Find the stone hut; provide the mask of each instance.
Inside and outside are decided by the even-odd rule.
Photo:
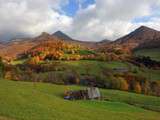
[[[77,100],[90,99],[88,100],[95,99],[100,99],[101,97],[101,95],[99,89],[96,87],[90,87],[85,90],[71,91],[67,91],[64,95],[64,99],[71,100]]]

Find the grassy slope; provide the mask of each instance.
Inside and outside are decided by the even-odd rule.
[[[160,48],[156,48],[152,49],[147,49],[137,50],[135,53],[135,55],[145,56],[149,56],[154,60],[160,61]]]
[[[78,70],[81,74],[86,73],[86,67],[88,67],[89,73],[92,74],[99,74],[103,71],[101,71],[102,69],[101,67],[111,68],[112,69],[118,67],[127,67],[127,64],[122,62],[113,61],[111,62],[95,61],[93,60],[94,61],[90,60],[82,60],[80,61],[68,61],[62,62],[62,64],[71,66],[76,68],[76,70]]]
[[[112,100],[110,101],[69,101],[62,99],[62,95],[65,90],[72,89],[78,89],[81,87],[75,86],[61,86],[48,84],[38,83],[35,86],[33,83],[17,82],[4,80],[0,80],[0,116],[4,116],[18,120],[98,120],[96,119],[102,120],[106,120],[106,118],[113,120],[117,120],[121,118],[123,120],[159,120],[160,116],[159,112],[155,112],[132,106],[124,103],[126,101],[131,97],[130,101],[136,101],[141,104],[149,105],[154,106],[160,106],[160,98],[156,97],[147,96],[139,95],[131,93],[117,91],[111,90],[102,90],[104,96],[108,97]]]
[[[78,72],[82,74],[87,72],[86,71],[85,69],[88,64],[89,68],[89,73],[92,74],[99,74],[97,75],[101,74],[102,71],[101,70],[102,68],[101,67],[109,68],[111,69],[120,67],[124,67],[129,68],[130,65],[132,70],[137,69],[138,73],[135,73],[141,75],[142,75],[146,77],[150,80],[160,80],[160,70],[153,70],[145,68],[138,68],[138,67],[133,65],[126,62],[122,62],[114,61],[109,62],[93,61],[86,60],[82,60],[80,61],[66,61],[61,63],[64,65],[68,65],[72,67],[76,68],[77,71],[80,71]]]
[[[142,75],[146,77],[150,80],[160,80],[160,70],[153,70],[145,68],[138,68],[138,67],[133,65],[126,62],[115,61],[107,62],[100,61],[88,60],[81,60],[79,61],[61,61],[61,65],[58,67],[62,68],[60,67],[65,67],[67,64],[67,68],[69,65],[71,68],[75,68],[75,70],[76,70],[81,74],[85,74],[86,72],[86,67],[89,66],[89,73],[91,74],[95,74],[93,75],[97,74],[97,75],[101,74],[102,70],[101,66],[102,67],[105,68],[109,68],[111,69],[119,67],[126,67],[130,68],[129,65],[130,65],[133,70],[135,69],[139,72],[135,74],[137,74]],[[12,63],[13,65],[17,64],[21,64],[26,60],[14,61]]]
[[[86,68],[88,65],[89,69],[89,73],[92,74],[97,74],[97,75],[101,74],[102,70],[101,72],[102,68],[101,67],[105,68],[109,68],[111,69],[119,67],[128,67],[129,69],[129,63],[125,62],[116,61],[106,62],[101,61],[87,60],[82,60],[78,61],[61,61],[61,63],[60,68],[67,65],[68,66],[72,67],[70,68],[75,68],[75,70],[76,70],[81,74],[85,74],[86,72]],[[145,68],[138,68],[138,67],[131,64],[130,65],[133,70],[136,69],[137,69],[138,73],[135,73],[141,75],[142,75],[146,77],[150,80],[160,80],[160,70],[153,70]],[[23,60],[21,61],[13,61],[12,64],[21,64],[25,61]]]

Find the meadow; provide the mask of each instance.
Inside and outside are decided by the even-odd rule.
[[[114,70],[112,69],[117,68],[125,68],[129,70],[135,74],[137,75],[141,75],[146,77],[147,79],[152,80],[160,80],[160,70],[154,70],[146,68],[138,67],[134,65],[127,62],[119,61],[113,61],[107,62],[91,60],[83,60],[79,61],[69,61],[61,62],[62,67],[63,66],[67,66],[66,65],[75,69],[81,74],[85,74],[86,73],[86,69],[90,70],[89,71],[89,74],[95,74],[93,75],[97,74],[97,75],[101,74],[103,68],[106,68]]]
[[[102,96],[108,100],[104,100],[100,101],[98,100],[94,100],[88,101],[90,100],[69,101],[63,99],[63,95],[64,91],[68,90],[72,90],[85,89],[85,87],[77,86],[69,86],[57,85],[42,83],[22,82],[12,81],[1,79],[0,80],[0,120],[65,120],[105,120],[108,118],[111,120],[120,120],[118,119],[125,120],[160,120],[160,112],[157,112],[160,110],[159,105],[160,107],[160,98],[152,96],[147,96],[139,94],[125,92],[114,90],[101,90]]]
[[[125,68],[129,70],[134,73],[134,74],[139,75],[145,76],[148,80],[160,80],[160,70],[157,70],[149,69],[145,67],[138,67],[130,63],[123,61],[107,61],[109,62],[104,61],[88,60],[80,60],[78,61],[55,61],[59,63],[58,64],[57,67],[61,69],[61,68],[66,67],[74,69],[80,74],[86,74],[86,69],[88,69],[89,73],[90,74],[97,75],[101,74],[103,68],[111,69],[112,70],[116,68]],[[23,64],[24,64],[25,60],[15,60],[17,61],[12,61],[12,65]],[[51,63],[53,62],[52,60]]]

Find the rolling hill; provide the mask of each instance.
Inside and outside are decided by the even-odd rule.
[[[138,56],[147,56],[151,58],[153,60],[160,61],[160,48],[146,48],[148,49],[145,48],[143,49],[138,49],[135,51],[134,52],[135,55]]]
[[[73,90],[82,89],[82,87],[76,86],[66,86],[49,84],[39,83],[34,84],[25,82],[19,82],[4,80],[0,79],[0,115],[0,119],[5,120],[65,120],[94,120],[98,120],[96,119],[105,120],[108,118],[111,120],[116,120],[120,119],[127,120],[159,120],[160,116],[159,112],[152,111],[146,109],[152,109],[159,110],[160,103],[160,99],[158,97],[148,96],[137,94],[112,90],[101,90],[103,96],[110,100],[108,101],[100,101],[96,100],[88,101],[68,101],[63,99],[63,94],[65,90]],[[146,108],[144,109],[140,107]],[[127,103],[130,102],[130,104]]]
[[[19,55],[31,49],[40,44],[43,44],[43,42],[50,41],[55,41],[59,40],[63,42],[66,42],[70,44],[77,44],[89,49],[93,49],[96,50],[112,48],[116,46],[120,47],[128,51],[128,49],[131,50],[135,50],[153,48],[160,48],[160,32],[156,30],[149,28],[145,26],[142,26],[140,27],[129,34],[118,39],[112,42],[111,42],[108,40],[103,40],[99,42],[85,41],[75,40],[71,38],[71,37],[60,31],[58,31],[54,33],[51,35],[45,32],[44,32],[40,35],[34,38],[26,38],[15,40],[10,41],[7,43],[1,43],[0,46],[1,50],[0,52],[0,56],[4,57],[6,59],[14,59]]]
[[[156,44],[156,47],[160,47],[160,32],[151,28],[144,26],[142,26],[138,28],[132,32],[127,35],[120,38],[113,42],[113,44],[123,45],[127,46],[131,49],[145,48],[148,47],[152,48],[155,47]]]

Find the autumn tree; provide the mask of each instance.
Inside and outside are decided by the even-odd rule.
[[[1,57],[0,58],[0,77],[3,77],[4,73],[4,64]]]
[[[140,92],[142,91],[140,83],[136,81],[134,85],[134,92],[138,93],[142,93]]]
[[[150,83],[148,80],[143,80],[142,82],[141,80],[141,85],[143,95],[144,94],[149,94],[151,92]]]
[[[154,81],[150,83],[151,87],[152,94],[158,96],[160,96],[160,82],[158,81]]]
[[[129,86],[127,82],[124,78],[120,77],[119,76],[120,84],[120,90],[128,91]]]
[[[29,64],[37,64],[41,61],[40,60],[39,56],[36,56],[31,58],[26,62]]]

